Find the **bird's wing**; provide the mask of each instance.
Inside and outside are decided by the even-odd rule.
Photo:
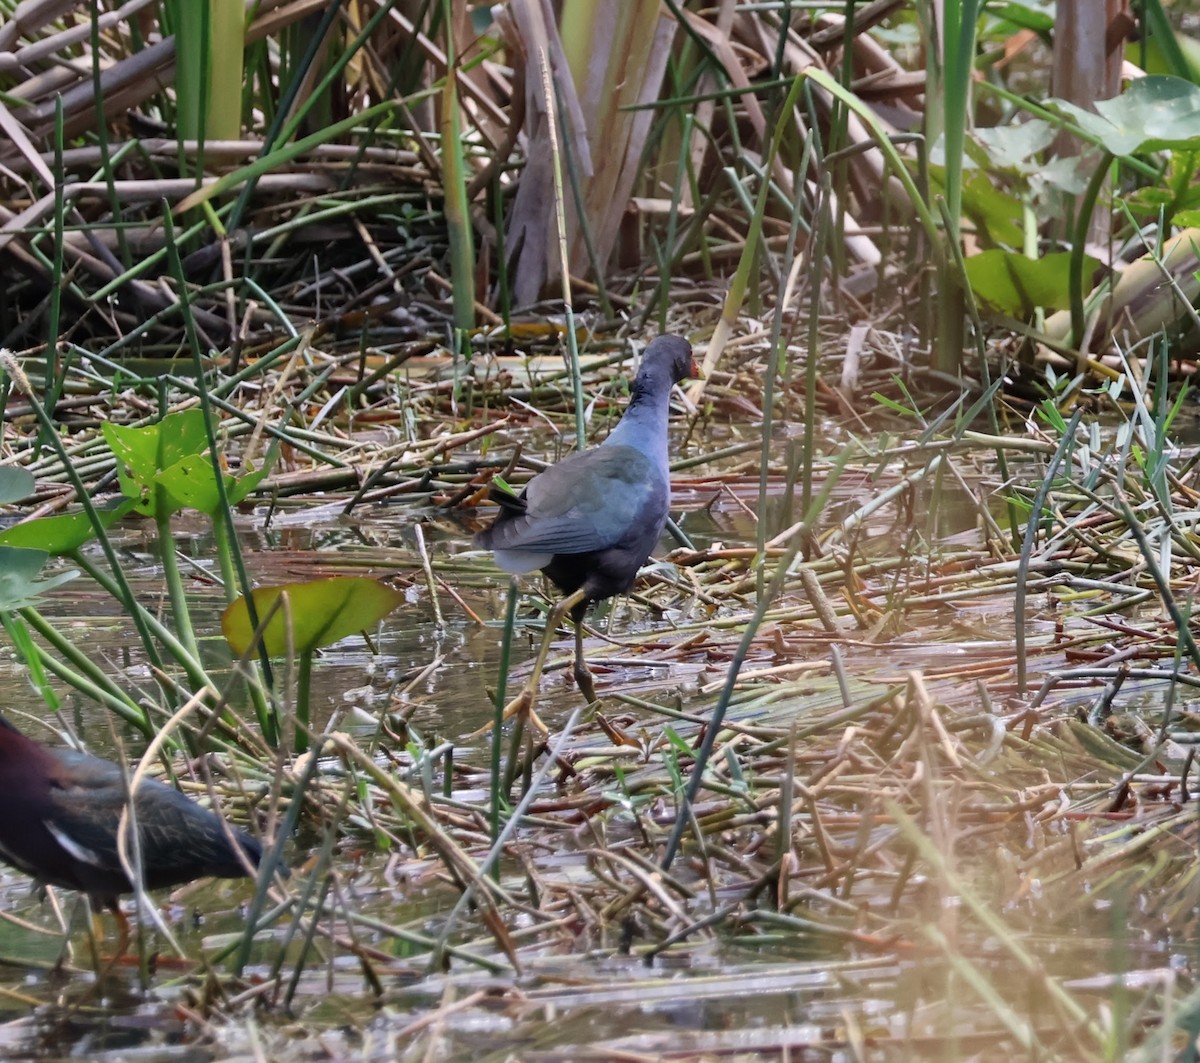
[[[57,760],[66,768],[50,791],[52,811],[45,824],[57,841],[75,857],[97,868],[117,872],[122,871],[117,840],[125,790],[123,773],[117,764],[71,751],[56,751]],[[170,878],[177,869],[190,875],[240,873],[240,865],[230,858],[220,818],[174,789],[150,778],[141,780],[135,805],[140,845],[147,879]],[[260,847],[240,831],[233,832],[256,864]]]
[[[531,480],[524,493],[525,513],[500,520],[490,529],[488,545],[494,549],[558,553],[581,553],[608,548],[622,540],[665,492],[651,460],[633,447],[605,446],[570,458],[547,469]]]
[[[124,782],[120,768],[114,763],[71,750],[53,750],[57,766],[48,795],[50,806],[44,823],[56,839],[73,857],[97,868],[119,873],[120,861],[116,844],[116,837],[121,811],[120,798],[124,791]]]
[[[245,873],[244,864],[230,848],[230,837],[248,855],[250,866],[257,866],[261,858],[261,845],[242,831],[224,823],[218,814],[194,802],[178,791],[153,780],[145,780],[138,790],[136,804],[139,813],[138,828],[147,880],[152,882],[157,878],[168,880],[185,873],[187,877],[209,874],[234,878]]]

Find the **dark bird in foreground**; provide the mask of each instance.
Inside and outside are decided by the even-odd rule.
[[[51,748],[28,738],[0,715],[0,858],[43,883],[81,891],[89,896],[95,910],[107,906],[122,923],[122,950],[127,943],[127,929],[117,903],[117,896],[134,890],[118,853],[118,831],[126,803],[127,774],[117,763],[65,748]],[[133,809],[144,888],[153,889],[175,886],[203,876],[234,878],[250,875],[263,855],[259,842],[170,787],[151,779],[142,779],[135,791]]]
[[[569,612],[575,624],[575,680],[589,702],[595,701],[594,687],[583,656],[582,623],[589,604],[630,590],[662,533],[669,511],[670,491],[667,443],[670,393],[674,385],[698,374],[689,342],[680,336],[662,335],[648,345],[632,387],[631,401],[617,426],[599,447],[571,456],[535,476],[518,496],[495,485],[489,496],[502,507],[495,522],[476,536],[476,544],[494,551],[497,565],[512,574],[540,570],[566,595],[547,620],[547,638],[526,689],[505,711],[506,716],[531,701],[552,633],[562,615]]]

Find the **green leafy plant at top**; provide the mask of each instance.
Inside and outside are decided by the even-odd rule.
[[[182,698],[197,690],[217,691],[202,662],[179,569],[170,518],[182,508],[195,508],[211,516],[228,601],[237,594],[230,555],[235,546],[228,512],[220,502],[202,409],[192,409],[169,414],[157,423],[141,427],[103,426],[105,437],[118,461],[118,478],[125,500],[107,509],[41,518],[20,523],[0,533],[0,546],[32,548],[71,559],[102,588],[129,611],[151,665],[171,693],[174,684],[163,664],[163,653],[183,669],[190,691],[177,693]],[[122,570],[104,571],[82,548],[116,521],[134,510],[152,518],[158,527],[165,581],[171,602],[173,628],[137,601]],[[146,710],[37,610],[27,604],[21,616],[49,647],[38,651],[40,663],[150,736],[155,732]],[[261,481],[276,456],[272,450],[260,467],[239,476],[221,474],[230,505],[240,501]],[[252,683],[251,694],[264,738],[270,743],[277,741],[278,724],[261,687]]]
[[[1085,334],[1087,318],[1112,287],[1107,280],[1085,299],[1085,279],[1100,267],[1085,251],[1085,240],[1110,163],[1116,158],[1155,182],[1158,171],[1145,154],[1174,150],[1176,172],[1161,193],[1142,193],[1137,201],[1142,210],[1158,205],[1189,225],[1195,197],[1189,176],[1197,168],[1191,154],[1200,148],[1200,88],[1175,76],[1140,78],[1115,99],[1098,101],[1097,113],[1054,99],[1039,107],[1004,89],[998,79],[971,84],[974,65],[986,66],[1003,53],[992,46],[1019,29],[1032,30],[1049,43],[1054,20],[1040,5],[1010,3],[988,7],[973,3],[946,6],[944,20],[935,16],[931,4],[917,4],[915,16],[927,35],[930,90],[927,94],[926,159],[904,157],[864,102],[818,69],[807,76],[854,112],[868,129],[907,194],[930,243],[943,290],[949,284],[946,237],[957,246],[959,218],[970,218],[981,253],[965,256],[962,279],[986,305],[1005,314],[1040,320],[1043,313],[1068,313],[1069,327],[1046,328],[1045,336],[1058,345],[1077,345]],[[1045,221],[1061,216],[1063,198],[1075,197],[1068,251],[1044,249],[1041,232]],[[1101,161],[1051,158],[1052,141],[1064,130],[1103,150]],[[973,94],[1001,100],[1005,122],[968,132]],[[937,224],[934,200],[945,199],[944,225]],[[951,331],[943,313],[938,332]],[[977,55],[976,42],[982,43],[986,53]],[[949,305],[942,290],[938,306]]]
[[[198,407],[168,414],[156,423],[138,427],[125,427],[106,422],[103,426],[104,437],[119,462],[118,477],[123,493],[133,502],[136,510],[156,521],[165,580],[180,641],[197,662],[200,656],[176,554],[170,516],[187,507],[203,512],[212,520],[216,550],[227,602],[235,598],[237,583],[233,553],[236,548],[229,509],[247,496],[268,473],[278,450],[271,450],[258,469],[251,468],[239,476],[223,473],[218,484],[217,462],[209,451],[209,437],[205,411]],[[250,690],[264,738],[273,745],[278,741],[278,721],[262,687],[252,682]]]
[[[239,474],[223,473],[220,486],[209,450],[204,410],[198,407],[166,415],[160,422],[142,427],[125,427],[106,422],[102,427],[106,442],[119,461],[118,476],[123,493],[134,502],[136,511],[155,519],[164,542],[170,541],[169,517],[185,507],[204,513],[213,521],[220,566],[228,602],[235,596],[236,581],[232,561],[234,541],[221,495],[222,486],[229,506],[235,506],[245,499],[268,474],[278,454],[278,447],[271,449],[258,467],[248,467]]]
[[[18,653],[26,664],[32,684],[49,707],[55,711],[60,707],[57,697],[49,683],[40,653],[31,636],[24,614],[35,607],[42,595],[76,578],[78,571],[67,571],[45,579],[37,578],[50,554],[43,550],[0,547],[0,621]],[[17,470],[5,469],[0,472],[7,473]],[[0,496],[5,493],[0,483]]]
[[[976,129],[965,145],[967,163],[961,177],[963,215],[971,220],[980,251],[965,258],[963,270],[975,296],[995,311],[1028,319],[1036,316],[1038,330],[1049,342],[1072,347],[1083,337],[1088,316],[1100,307],[1102,298],[1111,298],[1110,314],[1131,313],[1153,329],[1179,313],[1172,286],[1160,284],[1163,264],[1173,265],[1169,245],[1156,260],[1149,254],[1144,268],[1133,268],[1115,284],[1108,277],[1085,298],[1086,278],[1097,273],[1101,264],[1084,250],[1088,227],[1112,160],[1119,159],[1153,183],[1130,194],[1124,201],[1131,216],[1152,217],[1163,225],[1200,223],[1200,199],[1192,186],[1200,143],[1200,89],[1177,77],[1148,77],[1135,81],[1120,96],[1096,102],[1097,114],[1062,100],[1048,100],[1048,110],[1010,98],[1033,115],[1023,121]],[[1067,251],[1044,251],[1040,232],[1057,215],[1065,197],[1073,197],[1076,204]],[[1065,117],[1067,130],[1101,150],[1101,159],[1052,158],[1049,153]],[[1143,159],[1145,155],[1170,150],[1170,167],[1160,171]],[[929,167],[934,183],[947,179],[943,156],[935,154]],[[1193,238],[1174,256],[1182,265]],[[1180,279],[1184,297],[1190,293],[1189,277]],[[1175,303],[1175,309],[1157,306],[1161,303]]]
[[[1039,230],[1060,208],[1062,196],[1082,194],[1086,186],[1079,158],[1048,159],[1057,130],[1047,121],[1032,119],[1020,123],[976,129],[966,146],[970,164],[963,181],[963,210],[974,226],[976,241],[984,250],[965,258],[964,269],[976,297],[989,307],[1012,316],[1030,318],[1035,311],[1070,308],[1069,252],[1040,252]],[[1100,264],[1093,258],[1084,261],[1093,269]],[[933,166],[935,180],[941,168]]]

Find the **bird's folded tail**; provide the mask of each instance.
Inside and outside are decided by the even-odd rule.
[[[519,515],[525,513],[527,506],[525,500],[512,489],[503,478],[497,475],[493,477],[488,492],[488,499],[512,515]]]

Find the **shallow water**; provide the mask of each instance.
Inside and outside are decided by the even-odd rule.
[[[22,875],[0,871],[0,909],[48,933],[0,922],[1,1050],[9,1059],[57,1058],[209,1060],[264,1053],[269,1058],[586,1059],[642,1058],[1022,1059],[1029,1028],[1064,1058],[1086,1058],[1081,1042],[1063,1034],[1060,1006],[1043,995],[1015,948],[959,918],[955,899],[919,882],[914,897],[929,906],[928,937],[900,942],[867,933],[842,938],[800,919],[704,935],[649,961],[622,954],[622,931],[566,926],[557,945],[523,953],[519,973],[495,950],[493,975],[461,963],[430,971],[427,952],[360,928],[358,941],[382,952],[365,962],[339,948],[296,969],[289,1013],[272,992],[269,1008],[255,1013],[255,983],[269,978],[283,946],[279,931],[266,932],[256,944],[242,984],[203,1004],[204,967],[160,962],[143,989],[133,967],[117,967],[97,989],[81,931],[72,934],[71,972],[52,973],[63,939],[51,907],[32,896]],[[238,518],[248,566],[258,583],[279,583],[335,574],[370,574],[404,589],[407,601],[374,634],[374,652],[356,635],[322,652],[314,672],[314,719],[369,739],[381,715],[406,718],[427,743],[453,741],[459,764],[485,764],[487,739],[470,737],[494,712],[487,691],[498,683],[507,578],[470,552],[470,528],[437,508],[373,506],[345,517],[333,503],[255,510]],[[1078,905],[1052,919],[1034,903],[1040,884],[1030,881],[1009,891],[1034,898],[1005,911],[1006,925],[1042,972],[1078,984],[1077,995],[1099,1002],[1184,991],[1196,951],[1193,938],[1129,934],[1107,899]],[[882,685],[919,670],[942,701],[974,704],[971,667],[1003,688],[1010,682],[1013,617],[1008,599],[981,596],[907,613],[903,629],[840,640],[842,662],[850,676]],[[704,654],[647,653],[646,635],[665,645],[703,630],[694,613],[667,611],[661,618],[619,602],[598,626],[630,647],[587,640],[601,694],[625,692],[665,704],[708,704],[723,683],[735,634],[710,636]],[[363,917],[436,932],[459,898],[436,859],[394,861],[363,837],[346,837],[334,852],[341,902]],[[254,886],[248,882],[218,882],[154,896],[185,956],[226,966],[220,952],[238,936]],[[120,611],[82,580],[51,596],[44,609],[109,670],[149,693],[154,685]],[[867,557],[974,537],[977,509],[947,488],[934,504],[919,484],[902,508],[867,520],[855,541]],[[757,484],[686,484],[677,494],[684,532],[701,548],[752,543]],[[188,593],[217,676],[226,651],[217,633],[223,596],[203,574],[213,568],[204,525],[178,523],[178,543],[196,573]],[[116,738],[135,751],[140,743],[93,706],[63,688],[66,718],[91,750],[113,756]],[[128,522],[116,540],[143,601],[155,601],[161,581],[149,528]],[[564,667],[571,640],[556,641],[537,710],[556,732],[580,703]],[[828,667],[830,639],[786,630],[771,655],[749,660],[744,669]],[[530,867],[564,879],[589,877],[586,835],[576,830],[531,853]],[[996,863],[976,851],[963,856],[960,871],[986,891],[1005,878],[1021,882],[1021,856],[1016,847]],[[8,650],[0,672],[4,701],[21,725],[44,740],[18,713],[45,714]],[[540,637],[542,611],[532,606],[535,584],[524,584],[511,693]],[[825,519],[834,524],[879,490],[867,477],[841,483]],[[621,703],[607,711],[626,734],[658,736],[664,726]],[[858,885],[852,899],[865,913],[891,904],[888,880]],[[1125,708],[1161,712],[1161,688],[1144,684],[1126,690]],[[482,801],[487,778],[469,773],[456,781],[457,797]],[[1045,667],[1066,661],[1053,647],[1053,624],[1041,617],[1031,626],[1048,649]],[[430,586],[417,558],[414,525],[420,523],[436,580]],[[982,974],[1010,1009],[1008,1026],[973,980]],[[302,839],[287,855],[297,869],[319,846],[319,839]],[[741,898],[746,883],[713,881],[714,900]],[[604,827],[616,849],[637,820],[632,815]],[[457,916],[479,944],[479,913]],[[780,524],[787,518],[776,490],[768,516]],[[831,688],[827,680],[812,687],[812,705]],[[921,588],[908,574],[896,593]],[[746,719],[776,720],[769,707]],[[800,700],[791,711],[800,720],[809,702]]]

